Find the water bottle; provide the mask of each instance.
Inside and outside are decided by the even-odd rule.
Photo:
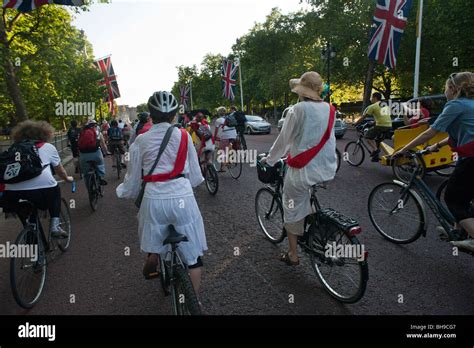
[[[72,183],[72,193],[76,193],[76,183],[74,180]]]

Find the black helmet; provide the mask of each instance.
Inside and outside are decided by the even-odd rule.
[[[137,115],[139,120],[141,123],[145,123],[147,122],[149,117],[149,113],[147,112],[142,112]]]

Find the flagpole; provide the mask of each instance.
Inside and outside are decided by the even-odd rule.
[[[420,69],[421,47],[422,30],[423,10],[423,0],[419,0],[419,7],[418,20],[417,35],[416,58],[415,64],[414,83],[414,89],[413,98],[417,98],[419,94],[419,81]]]
[[[192,112],[193,108],[193,101],[192,86],[192,78],[189,82],[190,86],[190,99],[191,109],[190,109]]]
[[[240,88],[241,106],[241,111],[244,111],[243,93],[242,73],[241,68],[241,62],[239,57],[238,61],[239,67],[239,74]]]

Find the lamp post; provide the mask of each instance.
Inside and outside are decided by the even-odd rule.
[[[241,110],[243,113],[244,109],[243,92],[242,74],[240,58],[240,52],[237,52],[238,55],[235,61],[236,64],[238,64],[239,70],[239,74],[240,90],[241,106]],[[236,45],[238,45],[240,44],[240,40],[238,39],[236,39]]]
[[[336,53],[335,48],[331,45],[329,41],[327,41],[325,50],[323,49],[321,57],[327,60],[327,66],[328,86],[328,101],[331,102],[331,90],[330,77],[331,59],[335,58],[336,57]]]

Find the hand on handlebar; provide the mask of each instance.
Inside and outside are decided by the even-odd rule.
[[[66,180],[65,181],[69,183],[73,183],[75,181],[74,177],[70,176],[67,176]]]

